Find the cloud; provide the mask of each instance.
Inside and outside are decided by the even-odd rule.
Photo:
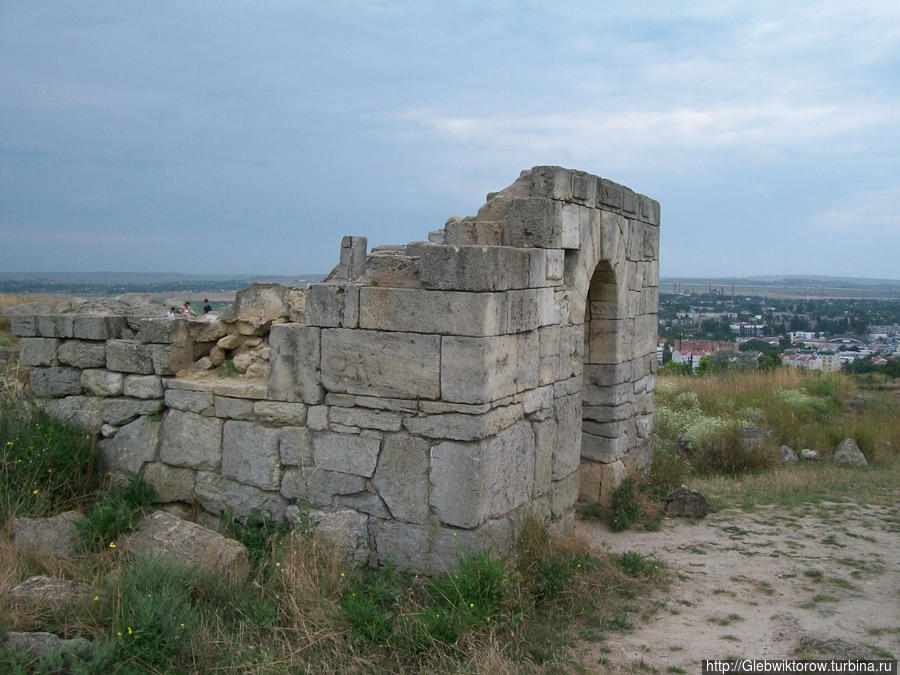
[[[807,221],[808,230],[831,232],[837,234],[851,234],[864,236],[873,239],[877,237],[890,236],[895,239],[900,238],[900,187],[893,186],[880,189],[865,191],[850,195],[842,200],[845,204],[826,209],[816,214]]]

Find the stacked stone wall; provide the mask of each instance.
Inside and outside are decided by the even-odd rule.
[[[294,522],[309,508],[323,531],[335,533],[357,559],[433,573],[453,563],[458,549],[509,551],[527,513],[548,519],[558,530],[570,526],[576,498],[605,499],[626,473],[642,471],[650,458],[655,362],[659,204],[597,176],[555,167],[534,167],[502,192],[492,193],[474,218],[453,218],[424,242],[366,250],[365,238],[344,237],[337,266],[326,282],[310,285],[300,302],[294,290],[243,295],[222,324],[127,317],[16,317],[13,331],[22,337],[21,364],[31,368],[31,389],[49,410],[101,432],[104,459],[114,471],[141,472],[158,490],[160,501],[212,515],[227,510],[243,516],[257,508]],[[264,365],[235,377],[197,377],[199,360],[216,355],[227,336],[259,338],[265,344]]]

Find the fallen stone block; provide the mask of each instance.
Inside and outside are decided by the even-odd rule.
[[[249,573],[250,567],[247,549],[240,543],[197,524],[181,520],[163,511],[157,511],[142,520],[134,532],[126,537],[123,543],[125,550],[148,557],[161,557],[175,563],[197,568],[239,580],[245,579]]]

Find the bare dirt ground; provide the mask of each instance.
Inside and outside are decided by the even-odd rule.
[[[762,506],[750,514],[735,508],[713,513],[698,522],[666,517],[659,532],[637,531],[615,533],[598,521],[580,521],[579,532],[594,546],[615,553],[634,551],[658,557],[672,573],[671,586],[642,603],[643,610],[632,615],[633,629],[620,633],[607,634],[601,643],[581,642],[581,662],[598,671],[699,672],[699,661],[705,658],[895,658],[900,654],[900,508],[895,500],[892,506],[866,506],[844,503],[822,503],[785,510]]]

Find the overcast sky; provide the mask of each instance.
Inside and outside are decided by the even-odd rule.
[[[258,1],[0,0],[0,271],[158,271],[209,274],[293,274],[328,271],[336,264],[342,234],[368,236],[370,246],[422,240],[451,216],[475,215],[487,192],[501,189],[534,164],[559,164],[608,177],[662,202],[661,273],[666,276],[808,274],[900,278],[900,3],[896,0],[733,1],[604,3],[596,1]]]

